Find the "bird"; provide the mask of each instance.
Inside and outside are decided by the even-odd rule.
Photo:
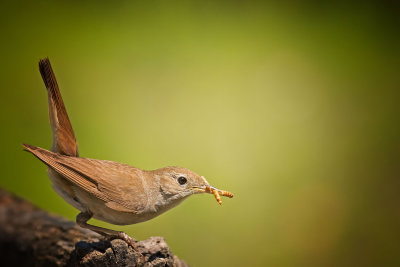
[[[76,138],[61,95],[58,84],[49,59],[45,58],[39,61],[39,69],[48,94],[48,110],[50,123],[52,131],[53,143],[50,150],[22,143],[24,150],[32,154],[47,166],[47,173],[52,183],[53,190],[68,203],[80,211],[76,218],[76,222],[79,226],[93,231],[105,236],[121,239],[134,248],[134,239],[124,232],[97,226],[86,223],[93,218],[116,225],[128,225],[147,221],[156,217],[179,204],[191,195],[203,193],[213,194],[218,202],[222,203],[220,196],[234,197],[231,192],[220,190],[210,185],[204,177],[186,168],[174,166],[165,167],[154,170],[145,170],[118,162],[80,157]]]

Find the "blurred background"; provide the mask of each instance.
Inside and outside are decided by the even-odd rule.
[[[164,236],[174,253],[194,266],[400,266],[400,192],[399,167],[400,105],[399,6],[397,1],[274,1],[270,2],[208,1],[143,1],[139,3],[95,1],[2,1],[0,25],[1,41],[0,109],[2,146],[0,186],[30,200],[39,207],[73,220],[78,212],[61,199],[52,189],[43,164],[22,150],[22,142],[50,149],[52,138],[48,121],[46,91],[38,70],[38,60],[47,56],[51,59],[78,141],[81,156],[122,162],[145,169],[154,169],[170,165],[184,166],[204,176],[215,186],[235,193],[235,199],[224,198],[221,207],[210,194],[191,197],[176,208],[148,222],[124,227],[108,225],[97,220],[93,223],[124,231],[140,240],[157,235]]]

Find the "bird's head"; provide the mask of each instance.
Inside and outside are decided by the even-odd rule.
[[[199,175],[192,171],[185,168],[179,167],[166,167],[153,171],[159,180],[160,190],[164,197],[170,200],[181,200],[193,194],[206,193],[214,194],[217,200],[220,204],[222,203],[220,199],[219,195],[233,197],[232,193],[216,189],[217,188],[212,187],[204,177]]]

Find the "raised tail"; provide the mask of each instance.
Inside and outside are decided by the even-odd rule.
[[[72,126],[69,119],[55,76],[48,58],[46,58],[39,61],[39,68],[48,93],[48,100],[49,114],[50,122],[53,134],[53,143],[51,151],[61,154],[71,156],[78,156],[78,147]]]

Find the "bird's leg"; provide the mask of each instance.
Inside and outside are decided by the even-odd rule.
[[[100,234],[104,236],[109,236],[122,239],[123,240],[129,245],[135,249],[136,251],[137,249],[133,239],[125,233],[121,231],[117,231],[105,228],[87,224],[87,221],[91,218],[92,218],[93,214],[88,211],[84,212],[82,212],[77,215],[76,220],[77,223],[80,227],[88,229]]]

